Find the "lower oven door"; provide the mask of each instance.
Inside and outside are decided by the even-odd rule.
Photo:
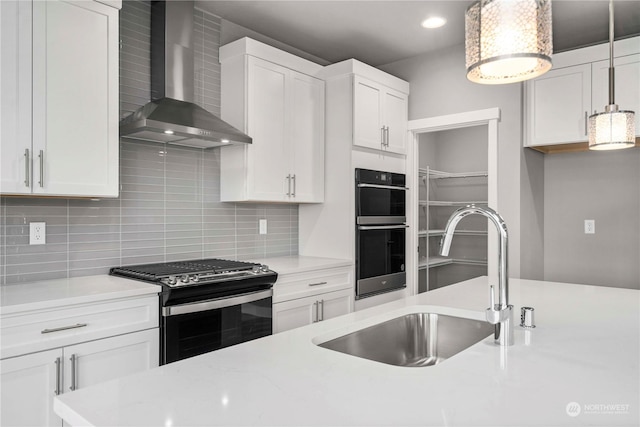
[[[272,334],[272,289],[268,289],[229,297],[166,307],[162,308],[162,328],[161,359],[162,364],[173,362]]]
[[[356,288],[356,295],[357,299],[406,287],[405,256],[405,242],[407,225],[402,224],[395,225],[358,226],[356,234],[356,276],[357,281]]]

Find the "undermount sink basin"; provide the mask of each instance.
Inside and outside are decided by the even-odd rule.
[[[478,342],[486,338],[494,332],[494,326],[484,321],[462,318],[433,313],[415,313],[389,320],[319,344],[320,347],[367,359],[392,365],[408,367],[419,367],[432,366],[438,364]]]

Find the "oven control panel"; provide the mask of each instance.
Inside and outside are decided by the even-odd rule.
[[[260,275],[273,274],[267,265],[261,265],[257,264],[248,269],[205,272],[194,273],[192,274],[170,275],[159,280],[161,283],[173,288],[177,287],[211,283],[232,279],[236,279]]]

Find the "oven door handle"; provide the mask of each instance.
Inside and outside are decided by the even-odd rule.
[[[358,230],[360,231],[379,230],[387,230],[398,229],[407,228],[410,226],[402,224],[404,225],[392,225],[370,226],[358,226]]]
[[[273,296],[273,289],[269,289],[263,291],[253,292],[221,298],[208,300],[200,302],[190,303],[165,307],[162,308],[162,313],[163,317],[218,309],[242,304],[252,302],[271,297]]]
[[[382,189],[397,190],[406,191],[409,189],[408,187],[398,186],[382,185],[374,184],[358,183],[357,186],[359,188],[371,188]]]

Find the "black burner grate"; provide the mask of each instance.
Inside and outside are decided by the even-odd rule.
[[[117,267],[111,269],[110,273],[116,275],[132,277],[142,280],[151,281],[155,282],[164,277],[186,274],[211,273],[219,273],[231,271],[237,271],[250,270],[255,266],[260,264],[246,262],[220,259],[206,259],[202,260],[195,260],[148,264]]]

